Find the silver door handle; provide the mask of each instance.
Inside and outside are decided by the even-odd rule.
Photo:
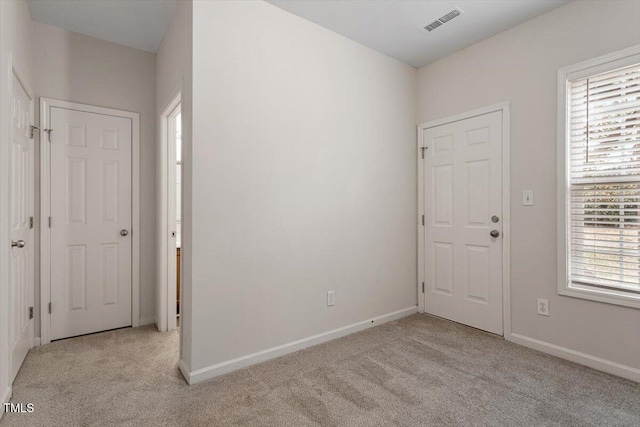
[[[12,241],[11,246],[14,247],[21,248],[25,247],[26,244],[24,240],[20,240],[16,241]]]
[[[498,230],[493,230],[489,233],[491,237],[495,238],[499,237],[500,233]]]
[[[128,235],[128,230],[124,229],[123,229],[120,231],[120,235],[124,237]]]

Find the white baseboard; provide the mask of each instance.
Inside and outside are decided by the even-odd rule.
[[[517,344],[530,348],[595,369],[631,380],[636,382],[640,382],[640,369],[634,368],[584,353],[553,344],[517,334],[512,333],[509,340]]]
[[[0,404],[7,403],[10,399],[12,395],[12,389],[9,385],[0,398]],[[0,409],[0,419],[1,419],[4,413],[4,404]]]
[[[419,307],[413,306],[404,309],[333,330],[281,345],[277,346],[244,356],[193,371],[191,371],[180,361],[179,366],[185,378],[189,384],[194,384],[223,375],[242,368],[259,363],[293,352],[329,341],[366,329],[391,321],[396,320],[417,313]]]
[[[41,345],[41,338],[39,337],[34,337],[33,340],[32,347],[36,347]]]
[[[148,317],[141,317],[140,319],[139,326],[143,326],[152,324],[156,324],[156,317],[154,316],[150,316]]]
[[[191,377],[189,368],[186,365],[182,359],[180,359],[179,362],[179,368],[183,376],[187,382],[187,383],[191,384]]]

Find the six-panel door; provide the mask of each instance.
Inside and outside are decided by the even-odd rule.
[[[502,199],[502,112],[495,112],[423,130],[423,139],[426,149],[424,162],[425,262],[425,312],[494,333],[502,335],[502,239],[501,235]],[[499,233],[497,237],[490,236],[492,231]],[[499,221],[491,221],[494,214]]]
[[[12,120],[11,163],[11,238],[12,242],[11,255],[11,285],[12,323],[10,340],[12,352],[12,379],[16,376],[28,351],[32,347],[34,321],[29,316],[30,309],[33,305],[34,281],[34,257],[35,243],[33,226],[34,204],[34,143],[30,137],[33,103],[14,73],[12,77],[12,95],[11,116]]]
[[[126,118],[56,107],[50,107],[51,135],[51,299],[52,303],[51,336],[52,340],[131,325],[132,248],[131,231],[131,165],[132,121]]]

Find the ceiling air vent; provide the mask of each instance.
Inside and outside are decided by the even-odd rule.
[[[433,31],[433,30],[442,25],[442,23],[438,20],[433,22],[432,23],[425,26],[424,29],[428,31],[429,32]]]
[[[431,32],[437,28],[450,21],[456,17],[461,15],[463,13],[461,9],[456,8],[433,22],[423,27],[423,31]]]

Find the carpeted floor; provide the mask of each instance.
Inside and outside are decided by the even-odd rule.
[[[120,425],[141,426],[286,425],[290,426],[319,425],[374,426],[378,425],[431,426],[465,425],[518,426],[572,425],[579,426],[640,425],[640,385],[519,346],[471,328],[424,315],[416,315],[289,355],[193,386],[186,385],[177,368],[177,333],[156,333],[153,327],[119,330],[58,342],[31,350],[15,382],[13,402],[34,403],[36,412],[29,414],[6,414],[0,422],[2,426],[69,426]]]

